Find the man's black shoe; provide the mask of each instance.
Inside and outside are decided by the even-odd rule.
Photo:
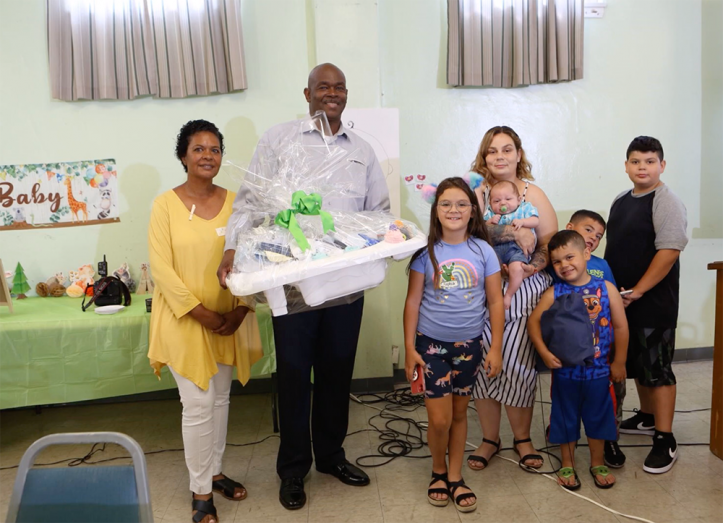
[[[626,458],[616,441],[605,441],[604,446],[604,461],[607,466],[613,468],[621,468],[625,464]]]
[[[367,474],[347,461],[343,461],[329,468],[316,468],[319,472],[332,475],[344,483],[353,486],[365,486],[369,484],[370,480]]]
[[[282,479],[279,496],[280,502],[285,509],[292,510],[300,509],[306,504],[306,495],[304,489],[304,485],[303,478],[293,477],[293,478]]]

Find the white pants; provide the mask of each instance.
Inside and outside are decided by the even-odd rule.
[[[168,366],[177,383],[183,407],[182,416],[182,429],[185,457],[190,479],[190,490],[197,494],[208,494],[212,492],[212,477],[222,473],[222,461],[226,443],[230,390],[234,367],[218,363],[219,372],[210,379],[208,390],[204,391],[192,382],[181,376]]]

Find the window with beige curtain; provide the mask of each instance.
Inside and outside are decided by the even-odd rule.
[[[447,84],[454,86],[474,86],[511,87],[576,80],[583,78],[583,0],[448,0],[448,41]]]
[[[53,98],[64,100],[132,99],[139,96],[152,95],[163,98],[177,98],[241,90],[247,88],[239,0],[46,0],[49,64]]]

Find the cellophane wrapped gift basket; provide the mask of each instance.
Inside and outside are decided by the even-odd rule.
[[[399,219],[385,211],[325,211],[327,207],[338,209],[353,207],[353,199],[364,199],[366,195],[366,168],[359,150],[348,151],[336,144],[330,132],[324,112],[302,120],[274,144],[259,144],[254,159],[245,174],[240,191],[242,216],[226,234],[235,238],[236,251],[232,273],[227,277],[227,284],[233,294],[260,302],[267,302],[274,316],[302,311],[312,307],[350,302],[357,297],[357,293],[380,285],[386,276],[387,259],[402,260],[426,245],[426,237],[413,223]],[[302,132],[316,132],[320,130],[324,139],[324,145],[307,145],[302,143]]]

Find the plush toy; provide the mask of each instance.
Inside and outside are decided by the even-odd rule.
[[[473,191],[479,187],[480,187],[483,181],[483,176],[475,172],[469,172],[462,176],[464,180],[470,187]]]
[[[85,292],[85,288],[83,288],[81,282],[73,282],[66,290],[67,296],[74,298],[78,298],[83,296]]]
[[[59,272],[49,278],[44,282],[39,283],[36,287],[36,293],[40,296],[48,296],[59,297],[65,295],[66,291],[65,287],[63,284],[65,281],[65,277],[62,272]]]
[[[113,272],[113,275],[120,279],[128,288],[130,292],[134,292],[136,285],[130,274],[128,264],[124,262],[117,270]]]
[[[405,241],[404,236],[398,228],[392,229],[390,228],[387,232],[384,237],[384,241],[388,243],[401,243]]]
[[[437,184],[425,184],[422,188],[422,197],[425,202],[432,204],[436,196]]]
[[[55,284],[51,286],[50,287],[50,295],[53,297],[60,297],[64,296],[66,292],[66,289],[63,285],[59,284]]]
[[[93,278],[95,273],[92,265],[88,264],[79,268],[78,271],[70,271],[69,278],[72,283],[66,290],[67,295],[71,297],[82,297],[86,292],[88,286],[93,284],[94,280]]]
[[[483,181],[483,177],[479,174],[474,172],[469,172],[462,176],[463,179],[473,191],[479,187],[480,187]],[[423,199],[430,204],[434,203],[438,184],[434,183],[423,185],[421,190]]]
[[[412,235],[411,231],[401,220],[396,220],[388,225],[388,230],[384,237],[384,241],[388,243],[400,243],[411,239]]]
[[[50,290],[48,285],[44,282],[41,282],[37,284],[35,289],[36,293],[39,297],[46,297],[50,295]]]

